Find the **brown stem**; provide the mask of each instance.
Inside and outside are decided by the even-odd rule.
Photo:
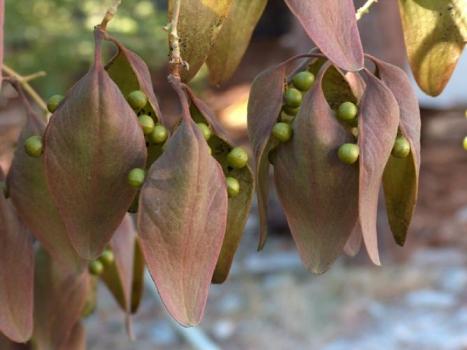
[[[112,6],[107,10],[101,23],[99,26],[104,32],[105,30],[106,32],[108,23],[110,22],[115,15],[122,1],[123,0],[115,0]]]
[[[181,4],[181,0],[176,0],[171,20],[167,27],[165,28],[168,32],[170,53],[170,62],[169,60],[170,68],[170,74],[176,78],[180,79],[180,67],[188,68],[188,63],[184,62],[181,56],[180,43],[180,39],[178,35],[178,30],[177,28],[179,20]]]

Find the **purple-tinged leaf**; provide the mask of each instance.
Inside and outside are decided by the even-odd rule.
[[[359,224],[357,224],[350,236],[344,247],[344,253],[351,257],[352,257],[356,256],[359,252],[361,248],[362,242],[362,235],[361,230],[359,226]]]
[[[400,121],[399,128],[400,132],[409,142],[412,150],[407,158],[396,158],[391,156],[386,166],[383,178],[383,185],[385,194],[386,206],[390,226],[396,241],[400,246],[404,245],[411,220],[417,200],[420,164],[420,130],[421,126],[420,113],[417,97],[405,72],[399,68],[395,66],[372,57],[369,57],[375,62],[377,69],[377,74],[380,78],[392,92],[399,105],[400,115]]]
[[[391,153],[397,133],[399,122],[399,107],[393,94],[385,84],[365,69],[363,77],[367,86],[360,105],[358,143],[360,148],[359,165],[360,171],[359,178],[359,215],[363,238],[366,248],[371,259],[375,264],[380,265],[376,228],[377,216],[378,196],[381,185],[384,170]]]
[[[141,245],[149,270],[164,303],[170,314],[180,323],[186,326],[192,326],[198,324],[202,318],[213,273],[222,247],[226,226],[228,200],[224,175],[220,166],[214,158],[209,155],[208,147],[201,132],[190,117],[186,100],[184,116],[181,124],[167,143],[165,152],[151,167],[141,192],[138,216],[138,233],[141,239]]]
[[[358,167],[344,164],[337,158],[337,150],[341,144],[352,141],[352,136],[337,122],[331,109],[327,102],[322,89],[322,82],[325,71],[330,67],[328,65],[323,67],[313,89],[305,95],[301,108],[293,124],[294,133],[291,140],[286,143],[278,145],[272,159],[274,166],[274,177],[278,194],[284,209],[291,232],[305,266],[313,272],[323,273],[341,253],[357,221],[358,215]]]
[[[355,16],[355,8],[352,0],[284,0],[291,11],[300,22],[308,35],[326,56],[335,64],[339,67],[349,71],[356,71],[362,69],[364,65],[364,58],[362,46]]]
[[[21,343],[28,341],[32,334],[33,324],[33,291],[34,269],[33,244],[32,237],[26,229],[21,223],[11,202],[4,197],[3,193],[0,193],[0,255],[1,259],[0,268],[0,332],[7,336],[12,341]],[[4,181],[5,177],[0,167],[0,181]]]
[[[98,257],[123,219],[136,193],[135,189],[128,184],[127,175],[134,168],[144,168],[146,157],[145,139],[134,112],[128,104],[117,86],[111,79],[102,64],[101,51],[102,33],[96,29],[96,60],[89,72],[72,88],[62,105],[53,115],[46,129],[44,158],[48,185],[54,201],[61,215],[73,246],[79,255],[86,259],[94,259]]]

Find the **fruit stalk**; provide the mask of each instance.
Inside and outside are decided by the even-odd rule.
[[[377,0],[367,0],[366,3],[359,8],[356,13],[356,17],[357,21],[361,19],[364,15],[368,13],[372,5],[373,5],[379,1]]]

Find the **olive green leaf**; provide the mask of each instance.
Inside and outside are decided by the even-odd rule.
[[[70,335],[66,341],[64,345],[61,346],[59,350],[86,350],[86,334],[84,326],[79,322],[73,327],[73,328]]]
[[[219,33],[226,18],[229,13],[233,0],[191,0],[189,1],[181,1],[181,6],[177,28],[180,41],[181,56],[189,65],[189,70],[183,70],[182,77],[184,81],[189,81],[194,77],[208,57],[209,52]],[[175,0],[168,0],[169,23],[173,16],[176,2]]]
[[[267,0],[233,0],[230,11],[214,44],[210,51],[207,63],[209,69],[211,83],[218,84],[230,78],[238,66],[247,48],[254,30],[267,4]]]
[[[143,296],[144,286],[144,282],[145,262],[143,254],[139,237],[136,237],[135,242],[135,247],[133,267],[133,275],[131,291],[131,313],[133,314],[137,312],[141,302]]]
[[[33,326],[33,290],[34,268],[33,245],[32,237],[26,229],[21,223],[11,202],[0,193],[0,255],[2,259],[0,266],[0,331],[10,339],[15,342],[26,342],[31,337]],[[5,181],[5,175],[0,167],[0,181]]]
[[[395,239],[400,246],[404,245],[411,220],[415,207],[417,199],[419,178],[420,162],[420,130],[421,126],[420,111],[416,95],[405,72],[399,68],[395,66],[372,57],[370,57],[376,64],[378,76],[392,92],[399,105],[400,115],[400,133],[409,141],[411,148],[410,154],[405,158],[398,158],[391,156],[386,166],[383,177],[383,184],[389,223]]]
[[[363,67],[364,63],[363,51],[355,15],[355,8],[352,0],[328,0],[324,1],[318,0],[284,0],[291,11],[300,22],[308,35],[313,41],[328,58],[339,67],[349,71],[358,71]]]
[[[45,133],[45,148],[44,157],[47,181],[53,199],[61,215],[73,246],[81,257],[91,260],[98,257],[121,222],[137,191],[127,183],[128,172],[135,168],[144,168],[146,159],[146,149],[144,135],[138,123],[136,115],[125,100],[118,87],[111,79],[102,64],[101,52],[102,32],[96,29],[96,55],[94,64],[90,70],[71,90],[65,100],[51,118]]]
[[[416,80],[421,89],[430,96],[437,96],[442,92],[449,80],[461,55],[467,40],[467,0],[399,0],[399,7],[407,52],[410,65]]]
[[[294,135],[289,142],[279,145],[273,157],[274,177],[278,194],[286,215],[292,235],[298,248],[301,258],[307,268],[316,273],[321,273],[327,270],[331,264],[341,253],[357,221],[358,215],[358,167],[344,164],[337,158],[337,149],[341,144],[352,141],[352,137],[337,121],[325,98],[322,86],[323,76],[330,65],[324,65],[312,90],[304,96],[303,104],[293,124]]]
[[[380,265],[376,228],[377,216],[378,196],[381,185],[384,169],[389,158],[397,133],[399,122],[399,107],[393,94],[383,83],[370,72],[365,70],[363,74],[366,84],[366,89],[360,104],[358,143],[360,150],[359,166],[360,170],[359,177],[359,218],[364,242],[370,258],[375,264]]]
[[[167,144],[163,154],[150,168],[146,181],[141,191],[138,215],[138,233],[141,239],[141,246],[150,272],[164,304],[171,315],[182,325],[191,326],[198,324],[203,316],[209,288],[225,235],[227,216],[227,194],[224,175],[220,166],[209,153],[208,146],[201,132],[190,117],[188,103],[185,99],[183,120]]]
[[[207,105],[193,94],[191,90],[187,89],[192,100],[191,113],[192,117],[196,123],[202,122],[207,124],[213,129],[214,133],[207,142],[211,148],[213,157],[219,162],[223,169],[225,176],[231,176],[238,180],[240,184],[240,192],[238,196],[228,198],[228,211],[226,232],[221,252],[216,267],[213,278],[213,283],[223,283],[226,279],[228,275],[237,249],[244,232],[244,228],[247,220],[252,201],[254,184],[252,171],[248,165],[240,169],[231,169],[227,163],[227,155],[234,146],[234,144],[230,139],[223,127],[219,124],[214,115]]]
[[[36,350],[65,349],[65,345],[70,338],[73,330],[81,318],[82,311],[85,305],[89,290],[90,282],[89,274],[85,271],[80,273],[70,270],[52,259],[45,250],[39,249],[36,254],[36,266],[34,306],[34,326],[33,341]]]

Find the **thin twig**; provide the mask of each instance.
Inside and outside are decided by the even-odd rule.
[[[170,68],[170,74],[180,79],[180,68],[181,66],[188,70],[188,66],[187,62],[184,62],[181,56],[180,43],[180,39],[178,35],[178,28],[177,30],[179,20],[181,4],[181,0],[176,0],[175,3],[171,21],[164,29],[168,31],[169,40],[170,56],[170,62],[169,60]]]
[[[377,0],[367,0],[365,4],[358,9],[356,13],[356,17],[357,21],[361,19],[364,15],[368,13],[372,5],[373,5],[379,1]]]
[[[110,22],[117,12],[118,8],[120,5],[122,1],[123,0],[114,0],[114,2],[112,6],[107,10],[101,23],[99,26],[103,31],[106,31],[108,23]]]

